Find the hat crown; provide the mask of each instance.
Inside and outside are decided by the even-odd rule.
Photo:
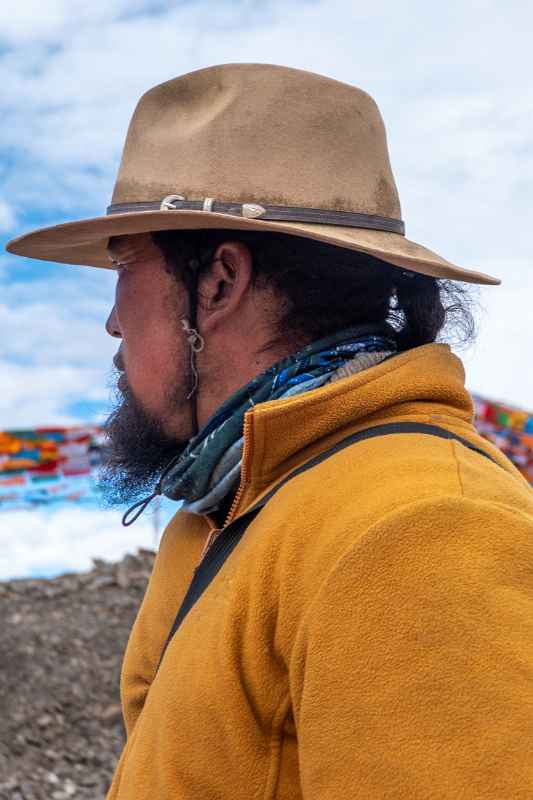
[[[390,165],[385,130],[379,110],[370,96],[358,88],[306,71],[264,64],[228,64],[199,70],[163,83],[151,89],[140,99],[130,124],[112,200],[113,204],[161,200],[169,194],[177,193],[191,200],[209,197],[228,202],[270,204],[370,214],[401,219],[400,203]]]
[[[111,204],[105,216],[69,222],[32,231],[7,243],[8,252],[51,261],[109,267],[107,247],[111,237],[162,230],[212,229],[270,231],[306,238],[365,253],[415,273],[482,284],[499,284],[495,277],[455,266],[427,248],[406,238],[397,191],[391,170],[383,121],[374,100],[360,89],[316,74],[280,66],[257,64],[229,64],[196,71],[154,87],[141,98],[131,120]]]

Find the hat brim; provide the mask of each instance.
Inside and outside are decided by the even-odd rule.
[[[395,266],[432,277],[485,285],[497,285],[501,283],[499,279],[477,271],[463,269],[449,262],[430,250],[398,234],[375,230],[327,225],[250,219],[218,213],[201,211],[157,210],[117,214],[65,223],[36,230],[11,240],[6,247],[8,252],[21,256],[60,263],[110,268],[111,264],[106,250],[110,237],[161,230],[222,229],[273,231],[303,237],[370,254]]]

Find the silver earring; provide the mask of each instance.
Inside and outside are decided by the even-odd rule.
[[[189,319],[183,318],[181,321],[182,327],[187,337],[190,349],[190,362],[191,372],[193,379],[191,390],[187,396],[188,400],[192,398],[198,388],[199,378],[198,371],[196,367],[196,354],[202,351],[205,346],[205,341],[196,329],[191,327]]]
[[[191,327],[188,319],[184,318],[181,321],[182,326],[184,331],[187,335],[187,339],[192,350],[196,353],[201,352],[205,346],[205,342],[203,338],[196,329]]]

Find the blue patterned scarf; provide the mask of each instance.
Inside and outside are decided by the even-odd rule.
[[[170,464],[161,480],[161,492],[172,500],[184,500],[183,510],[204,515],[216,511],[225,498],[239,486],[243,444],[243,423],[245,413],[255,405],[305,392],[328,383],[334,372],[361,353],[396,352],[396,345],[391,333],[377,326],[365,325],[346,329],[308,345],[298,352],[275,364],[238,391],[223,404],[175,462]]]

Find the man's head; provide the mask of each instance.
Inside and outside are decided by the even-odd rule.
[[[192,406],[194,402],[200,428],[228,396],[290,352],[290,345],[276,332],[276,321],[282,306],[282,299],[275,296],[269,287],[254,280],[250,250],[244,243],[228,239],[217,244],[206,261],[199,261],[183,235],[174,237],[172,253],[165,254],[157,243],[157,235],[139,234],[110,240],[109,251],[117,272],[115,302],[106,324],[107,333],[121,341],[114,362],[117,372],[117,406],[106,423],[112,450],[103,475],[109,498],[124,501],[144,490],[170,459],[183,449],[194,433]],[[204,346],[193,357],[187,331],[193,317]],[[198,386],[193,386],[193,368],[198,374]],[[191,295],[193,277],[197,284]]]
[[[121,342],[114,360],[119,374],[117,389],[118,403],[107,424],[112,451],[103,475],[110,500],[128,501],[150,488],[165,465],[185,447],[194,432],[190,403],[196,403],[200,429],[228,397],[274,363],[312,341],[349,326],[377,322],[396,337],[400,351],[434,341],[450,315],[469,333],[472,319],[457,287],[427,276],[410,274],[370,256],[285,234],[209,231],[168,231],[114,238],[108,248],[117,270],[116,300],[105,328]],[[192,399],[191,349],[183,323],[194,318],[205,346],[194,357],[199,382]],[[191,307],[191,297],[196,305],[196,316]]]

